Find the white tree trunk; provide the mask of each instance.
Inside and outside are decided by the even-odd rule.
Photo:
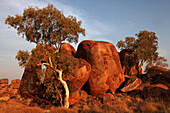
[[[144,63],[146,63],[142,61],[140,65],[141,70],[141,74],[143,74],[144,70]]]
[[[60,80],[60,81],[64,87],[65,91],[64,105],[65,108],[69,108],[69,89],[67,84],[62,78],[62,70],[61,70],[57,73],[59,73],[59,77],[58,80]]]
[[[43,65],[48,65],[49,66],[54,70],[59,73],[59,75],[58,79],[62,84],[64,86],[65,92],[64,105],[65,108],[69,108],[69,89],[67,84],[62,78],[62,74],[63,70],[59,70],[54,68],[52,65],[51,63],[51,65],[48,63],[43,63]],[[50,58],[50,60],[51,60],[51,59]]]

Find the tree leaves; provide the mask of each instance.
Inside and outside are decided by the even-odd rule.
[[[72,42],[76,43],[78,42],[79,34],[83,34],[81,35],[85,36],[85,29],[80,27],[82,23],[81,21],[77,21],[76,17],[71,16],[65,17],[63,13],[55,8],[54,6],[49,4],[47,7],[40,9],[38,7],[32,8],[34,7],[30,7],[26,9],[25,8],[23,15],[15,15],[14,17],[8,16],[5,21],[5,24],[9,24],[10,26],[15,28],[18,32],[18,35],[22,34],[22,36],[26,38],[26,40],[31,42],[45,44],[54,45],[56,46],[61,44],[63,40],[64,41],[67,40],[68,42]]]
[[[127,37],[126,36],[125,41],[121,40],[118,42],[116,46],[121,50],[126,49],[130,49],[134,51],[133,53],[132,51],[131,57],[133,57],[139,61],[141,65],[143,61],[144,62],[146,63],[146,70],[152,66],[156,65],[159,66],[163,67],[167,67],[166,59],[163,57],[159,57],[159,53],[157,52],[158,46],[158,39],[155,33],[154,32],[150,32],[145,30],[144,31],[140,31],[138,34],[134,34],[139,38],[135,39],[134,37]]]
[[[25,65],[28,61],[30,57],[30,55],[28,51],[20,50],[17,52],[16,58],[19,62],[18,61],[19,65],[19,66],[24,67],[25,67]]]

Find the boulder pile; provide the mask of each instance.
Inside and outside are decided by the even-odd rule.
[[[89,89],[89,91],[88,93],[95,96],[101,96],[107,92],[109,90],[113,93],[115,93],[116,89],[121,85],[124,80],[124,75],[121,66],[119,55],[114,45],[110,43],[101,41],[96,41],[86,40],[84,41],[83,41],[79,44],[76,55],[77,58],[81,58],[87,61],[91,66],[91,73],[87,82],[86,87],[85,89]]]
[[[9,80],[6,78],[4,79],[0,79],[0,97],[6,97],[4,96],[11,98],[15,98],[19,96],[19,93],[18,93],[20,85],[20,79],[12,80],[10,85],[8,85],[9,81],[8,83]]]
[[[97,98],[104,103],[108,102],[115,99],[114,94],[118,92],[123,94],[125,93],[131,96],[138,96],[145,99],[151,98],[165,100],[169,100],[170,90],[169,92],[170,84],[170,71],[164,68],[156,67],[152,67],[146,74],[140,75],[139,62],[134,59],[131,59],[130,55],[133,51],[126,49],[122,50],[119,54],[114,45],[108,42],[100,41],[84,40],[78,46],[77,52],[71,44],[65,43],[61,44],[59,51],[61,53],[75,57],[73,59],[78,62],[78,68],[71,74],[70,78],[66,78],[64,74],[62,79],[66,81],[69,88],[69,94],[70,96],[69,101],[70,105],[74,105],[78,103],[82,100],[86,100],[89,98]],[[45,86],[41,79],[38,76],[38,69],[25,69],[21,81],[18,79],[12,80],[10,85],[8,85],[8,79],[0,79],[0,97],[4,96],[8,96],[12,98],[19,95],[24,98],[34,98],[46,101],[47,103],[48,99],[43,99],[43,97]],[[50,76],[43,78],[46,79],[52,76],[48,75]],[[39,103],[43,103],[40,100]],[[63,86],[60,85],[62,89]]]

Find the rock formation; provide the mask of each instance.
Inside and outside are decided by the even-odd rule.
[[[82,93],[81,92],[71,81],[67,81],[67,86],[68,84],[70,94],[69,95],[69,104],[72,105],[79,102],[82,97]]]
[[[148,72],[146,74],[138,76],[142,79],[143,83],[137,88],[134,91],[128,92],[129,95],[134,96],[139,96],[145,99],[149,99],[164,100],[169,101],[170,97],[169,94],[170,96],[170,90],[169,92],[170,84],[170,73],[167,69],[155,66],[155,67],[150,68]]]
[[[142,82],[143,81],[135,76],[130,77],[129,79],[125,84],[125,86],[120,90],[123,92],[128,92],[134,90],[141,85]]]
[[[8,79],[0,79],[0,97],[5,96],[12,98],[14,98],[18,96],[19,96],[18,92],[20,85],[20,80],[19,79],[13,80],[12,80],[10,85],[8,85]]]
[[[121,50],[119,54],[120,56],[121,65],[125,75],[134,76],[138,75],[140,72],[139,66],[139,62],[130,56],[131,55],[133,51],[129,49],[123,49],[122,52]]]
[[[75,56],[76,51],[73,46],[67,43],[62,43],[60,47],[59,52],[62,53],[69,55]]]
[[[19,92],[21,96],[21,97],[28,98],[33,98],[37,93],[38,95],[39,84],[40,86],[41,82],[39,78],[38,77],[37,73],[35,69],[29,70],[30,69],[25,69],[22,77],[20,86],[19,91]]]
[[[10,85],[9,86],[8,90],[10,93],[10,97],[17,97],[19,88],[20,86],[20,79],[15,79],[17,80],[12,80]]]
[[[86,61],[82,59],[75,59],[78,60],[78,69],[76,69],[72,75],[72,79],[69,80],[79,89],[81,89],[85,83],[86,83],[89,78],[91,71],[91,65]]]
[[[88,79],[91,72],[91,66],[88,62],[83,59],[79,58],[75,58],[75,61],[76,59],[78,63],[78,67],[72,74],[71,73],[72,77],[68,79],[79,89],[81,89],[84,84],[85,84]],[[62,43],[61,47],[60,48],[59,52],[62,53],[73,56],[74,57],[76,52],[73,46],[67,43]],[[66,81],[68,80],[66,78],[62,78]]]
[[[110,43],[101,41],[95,41],[85,40],[87,41],[83,41],[78,45],[78,49],[76,55],[77,58],[81,58],[85,60],[90,64],[91,64],[91,72],[87,85],[90,89],[90,94],[95,95],[99,95],[106,92],[106,91],[110,89],[110,90],[113,94],[116,90],[124,80],[124,75],[122,71],[119,55],[114,45]]]
[[[8,79],[6,78],[2,79],[0,79],[0,97],[3,96],[7,96],[9,94],[8,89]]]

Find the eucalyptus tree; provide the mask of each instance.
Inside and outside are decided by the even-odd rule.
[[[66,81],[64,81],[62,77],[63,73],[65,73],[67,77],[71,71],[72,73],[76,67],[77,62],[75,62],[73,57],[58,53],[59,48],[62,42],[65,41],[77,43],[79,38],[79,34],[81,34],[85,37],[85,29],[81,27],[82,21],[78,21],[75,17],[69,15],[67,18],[62,12],[57,9],[52,5],[49,4],[47,7],[41,9],[37,7],[30,7],[26,9],[24,9],[23,15],[8,16],[5,21],[5,24],[7,24],[17,30],[17,34],[20,35],[28,41],[37,45],[31,52],[26,51],[22,50],[19,50],[16,56],[16,58],[19,62],[20,67],[30,68],[28,69],[35,68],[39,68],[43,65],[47,66],[48,70],[44,73],[47,75],[51,75],[51,71],[54,74],[64,87],[65,90],[64,107],[68,108],[69,106],[69,90]],[[61,96],[61,91],[55,87],[54,88],[58,95],[59,93]],[[43,75],[43,71],[41,69],[38,73],[39,75]]]
[[[164,67],[168,66],[166,65],[168,64],[164,62],[168,61],[163,57],[160,57],[158,51],[157,52],[158,46],[158,38],[154,32],[150,32],[145,30],[143,31],[138,32],[140,33],[134,34],[139,38],[135,39],[134,37],[127,37],[126,36],[125,41],[121,40],[117,43],[117,47],[122,50],[123,49],[129,49],[133,50],[131,57],[136,59],[138,60],[140,65],[141,71],[142,73],[144,70],[144,64],[146,64],[146,68],[148,68],[152,66],[156,65]]]

